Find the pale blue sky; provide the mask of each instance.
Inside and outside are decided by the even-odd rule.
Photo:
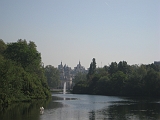
[[[97,66],[101,67],[102,62],[102,66],[107,65],[114,61],[118,62],[124,60],[128,62],[128,64],[142,64],[140,63],[149,64],[160,60],[160,0],[0,0],[0,39],[2,39],[6,42],[15,42],[19,39],[25,39],[28,41],[34,41],[37,46],[38,51],[41,53],[43,61],[45,65],[52,65],[56,67],[62,62],[73,68],[77,65],[80,59],[82,65],[88,68],[93,58],[96,58]]]

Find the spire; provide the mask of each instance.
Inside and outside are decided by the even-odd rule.
[[[62,69],[63,65],[61,60],[61,65],[60,65]]]

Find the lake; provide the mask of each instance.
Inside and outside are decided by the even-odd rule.
[[[52,99],[49,101],[41,101],[37,100],[32,102],[33,103],[22,103],[14,104],[9,107],[5,109],[0,111],[0,120],[160,120],[160,99],[142,98],[117,97],[111,96],[88,95],[66,94],[52,94]],[[41,113],[39,107],[43,106],[44,107],[44,111],[45,112]]]

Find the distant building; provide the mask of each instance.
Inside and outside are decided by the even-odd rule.
[[[72,81],[76,74],[80,72],[81,73],[87,73],[87,69],[86,71],[85,69],[81,64],[79,60],[79,64],[75,67],[74,68],[72,71],[71,67],[69,67],[66,65],[63,66],[62,61],[60,65],[58,65],[58,69],[60,73],[60,83],[59,88],[62,89],[65,82],[66,82],[66,87],[67,89],[71,89],[72,87]]]
[[[160,61],[154,61],[155,66],[156,65],[160,65]]]
[[[60,65],[58,65],[58,69],[60,73],[60,83],[59,88],[61,88],[62,89],[65,82],[66,82],[66,88],[69,89],[71,88],[72,84],[72,79],[71,70],[72,72],[71,68],[65,65],[63,67],[62,61]]]
[[[79,60],[79,65],[78,63],[76,67],[74,67],[74,75],[76,75],[78,73],[87,73],[87,70],[84,69],[86,68],[82,66]]]

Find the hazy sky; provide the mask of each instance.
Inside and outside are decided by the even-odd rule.
[[[52,65],[56,67],[62,62],[73,68],[77,65],[80,59],[82,65],[88,68],[93,58],[96,58],[97,66],[101,67],[115,61],[118,62],[124,60],[128,62],[128,64],[140,64],[142,63],[147,64],[152,63],[155,61],[160,61],[160,0],[0,0],[0,39],[3,39],[5,43],[11,42],[15,42],[19,39],[25,39],[28,41],[34,41],[37,46],[38,51],[41,53],[43,61],[45,65]]]

